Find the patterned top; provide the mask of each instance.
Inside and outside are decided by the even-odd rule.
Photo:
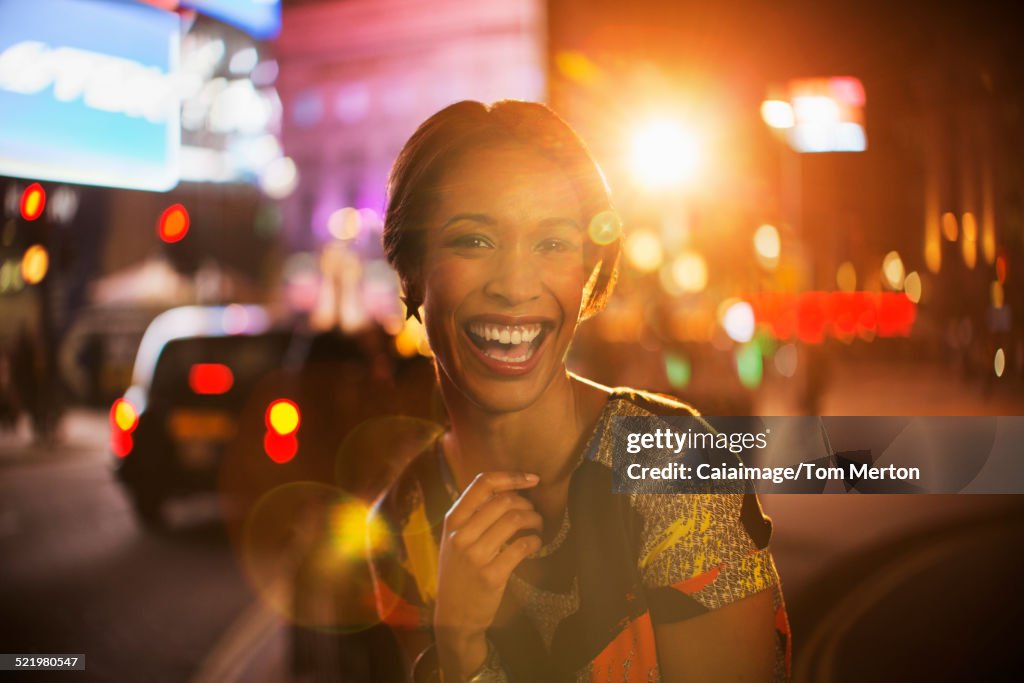
[[[754,494],[612,494],[612,418],[616,416],[697,415],[693,409],[682,403],[629,389],[616,389],[609,398],[571,479],[566,514],[555,539],[519,567],[529,565],[529,581],[514,573],[507,587],[500,613],[513,615],[487,632],[511,681],[660,681],[653,625],[689,619],[764,590],[772,590],[777,641],[775,679],[788,680],[790,665],[790,634],[777,572],[767,546],[772,527]],[[439,540],[445,514],[458,496],[438,444],[414,459],[376,504],[375,513],[395,534],[390,552],[373,558],[374,584],[379,614],[394,629],[430,629],[437,582]]]

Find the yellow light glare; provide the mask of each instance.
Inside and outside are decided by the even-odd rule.
[[[634,174],[641,183],[653,189],[664,189],[678,186],[690,179],[694,174],[700,161],[700,153],[698,141],[695,135],[676,122],[664,120],[650,123],[636,132],[632,138],[631,164]]]
[[[650,230],[635,230],[625,240],[624,247],[626,258],[635,269],[641,272],[650,272],[655,270],[661,265],[663,258],[663,251],[661,243],[657,235]]]
[[[779,232],[775,227],[769,224],[763,224],[756,229],[754,236],[754,245],[758,254],[765,259],[774,260],[778,259],[781,246]]]
[[[920,276],[915,270],[908,274],[904,280],[904,290],[908,299],[915,304],[920,302],[922,293],[922,281]]]
[[[790,103],[782,100],[766,100],[761,104],[760,111],[762,118],[767,125],[773,128],[780,129],[785,129],[792,128],[795,123],[795,119],[793,109]]]
[[[905,271],[902,260],[897,251],[892,251],[887,253],[883,260],[882,274],[886,282],[892,289],[897,290],[902,289],[904,285]]]
[[[700,292],[706,288],[708,277],[708,273],[705,259],[698,252],[688,251],[676,258],[672,264],[672,276],[675,283],[685,292]]]
[[[424,349],[429,351],[429,344],[426,337],[426,332],[424,326],[414,318],[408,318],[404,323],[402,329],[396,336],[394,340],[395,347],[398,353],[402,356],[408,358],[414,357],[418,354],[429,356],[429,353],[423,353]]]
[[[996,351],[994,359],[994,370],[997,377],[1001,377],[1005,371],[1006,360],[1004,351],[1000,346]]]
[[[24,254],[21,263],[21,272],[22,278],[27,284],[32,285],[37,284],[43,280],[47,273],[49,264],[48,251],[41,245],[37,244],[29,247]]]
[[[853,264],[848,261],[844,261],[838,268],[836,274],[836,282],[840,291],[851,292],[856,290],[857,282],[856,270]]]
[[[370,516],[370,507],[358,500],[348,500],[332,507],[330,514],[330,536],[333,548],[344,556],[354,559],[363,559],[379,553],[389,548],[390,535],[387,526],[379,516]]]

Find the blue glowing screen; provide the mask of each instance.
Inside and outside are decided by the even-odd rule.
[[[0,175],[127,188],[166,191],[177,185],[180,130],[180,94],[175,84],[180,23],[176,14],[125,0],[0,0]]]
[[[181,0],[181,7],[188,7],[221,20],[226,23],[234,25],[260,40],[276,37],[280,30],[281,15],[280,0]]]

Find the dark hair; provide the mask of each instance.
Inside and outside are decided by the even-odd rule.
[[[583,142],[566,122],[545,105],[533,102],[506,100],[488,106],[476,101],[462,101],[446,107],[423,122],[405,145],[393,165],[388,184],[388,200],[383,231],[383,246],[388,260],[401,279],[408,315],[415,315],[422,302],[419,279],[424,251],[424,228],[442,174],[463,154],[473,149],[512,141],[528,146],[555,163],[566,172],[582,205],[586,231],[596,215],[613,210],[609,192],[602,173]],[[589,274],[582,307],[582,318],[588,318],[603,308],[614,287],[621,242],[614,230],[614,239],[603,245],[585,238],[585,266]],[[614,214],[609,213],[610,220],[615,221]]]

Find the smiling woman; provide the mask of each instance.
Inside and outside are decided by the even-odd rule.
[[[741,493],[708,495],[611,494],[611,423],[617,415],[696,414],[688,405],[629,389],[610,389],[568,373],[564,360],[579,322],[601,310],[613,287],[619,252],[618,237],[593,241],[592,221],[606,222],[612,204],[602,174],[573,130],[541,104],[506,101],[490,106],[465,101],[446,108],[421,125],[400,154],[392,173],[384,235],[386,254],[402,280],[409,315],[423,315],[449,423],[441,436],[408,466],[377,503],[374,514],[396,532],[390,550],[372,557],[378,611],[396,634],[418,680],[471,681],[660,680],[778,680],[788,676],[788,627],[777,576],[767,543],[771,528],[754,496]]]

